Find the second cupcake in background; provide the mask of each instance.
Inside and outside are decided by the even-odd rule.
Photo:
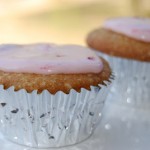
[[[109,95],[114,102],[121,104],[126,104],[129,106],[144,108],[150,108],[150,50],[150,19],[146,18],[123,17],[125,18],[116,18],[108,20],[104,23],[103,27],[97,29],[93,31],[89,34],[87,38],[87,42],[88,46],[95,50],[97,50],[99,55],[104,57],[109,61],[112,68],[116,77],[111,90],[111,95]]]

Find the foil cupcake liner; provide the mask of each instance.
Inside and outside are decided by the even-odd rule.
[[[110,86],[101,85],[97,86],[92,86],[90,91],[82,88],[80,93],[79,93],[72,89],[68,95],[60,91],[54,95],[50,94],[46,89],[41,94],[37,94],[37,91],[33,91],[32,93],[28,93],[23,89],[18,91],[14,91],[14,87],[10,87],[9,89],[4,89],[3,85],[0,85],[0,129],[4,136],[10,140],[14,142],[19,144],[37,148],[60,147],[75,144],[80,142],[84,140],[90,136],[97,125],[101,117],[101,112]],[[111,83],[106,81],[105,84],[109,85]]]
[[[113,103],[119,104],[123,105],[122,104],[133,107],[137,108],[148,109],[150,108],[150,63],[148,62],[144,62],[128,59],[124,59],[119,57],[111,56],[108,55],[100,52],[95,52],[100,56],[101,56],[107,60],[110,64],[111,68],[112,68],[115,79],[111,87],[111,88],[109,95],[107,96],[111,98],[107,98],[112,101],[113,99]]]

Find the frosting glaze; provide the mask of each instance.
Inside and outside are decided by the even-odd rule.
[[[150,42],[150,19],[146,18],[138,18],[134,17],[128,18],[130,17],[125,17],[123,18],[119,18],[107,20],[104,24],[104,28],[120,33],[132,38],[145,42]]]
[[[27,73],[46,74],[69,74],[74,73],[100,73],[103,68],[103,64],[101,60],[94,52],[87,48],[81,46],[73,45],[58,45],[42,43],[41,44],[19,45],[12,44],[8,44],[0,45],[0,70],[7,72]]]

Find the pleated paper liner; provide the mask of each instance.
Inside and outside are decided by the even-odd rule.
[[[109,99],[113,100],[113,103],[119,104],[123,105],[122,104],[130,106],[135,108],[148,109],[150,108],[150,62],[144,62],[128,59],[121,58],[113,56],[110,56],[106,54],[99,52],[96,53],[100,56],[101,56],[106,59],[109,63],[113,71],[114,76],[115,74],[115,79],[112,85],[111,91],[109,95],[110,98]]]
[[[60,147],[75,144],[80,142],[84,140],[90,136],[95,128],[101,117],[101,112],[104,105],[104,102],[109,91],[110,85],[110,81],[105,81],[103,85],[95,86],[91,86],[91,90],[87,90],[82,88],[80,93],[72,89],[68,95],[60,91],[55,94],[51,94],[45,89],[41,94],[37,94],[37,91],[33,91],[32,93],[27,93],[25,89],[14,91],[14,87],[11,87],[5,90],[2,84],[0,87],[0,120],[1,132],[10,140],[16,143],[32,147],[41,148],[56,147]]]

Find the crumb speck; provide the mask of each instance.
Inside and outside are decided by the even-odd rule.
[[[89,60],[94,60],[94,57],[88,57]]]

